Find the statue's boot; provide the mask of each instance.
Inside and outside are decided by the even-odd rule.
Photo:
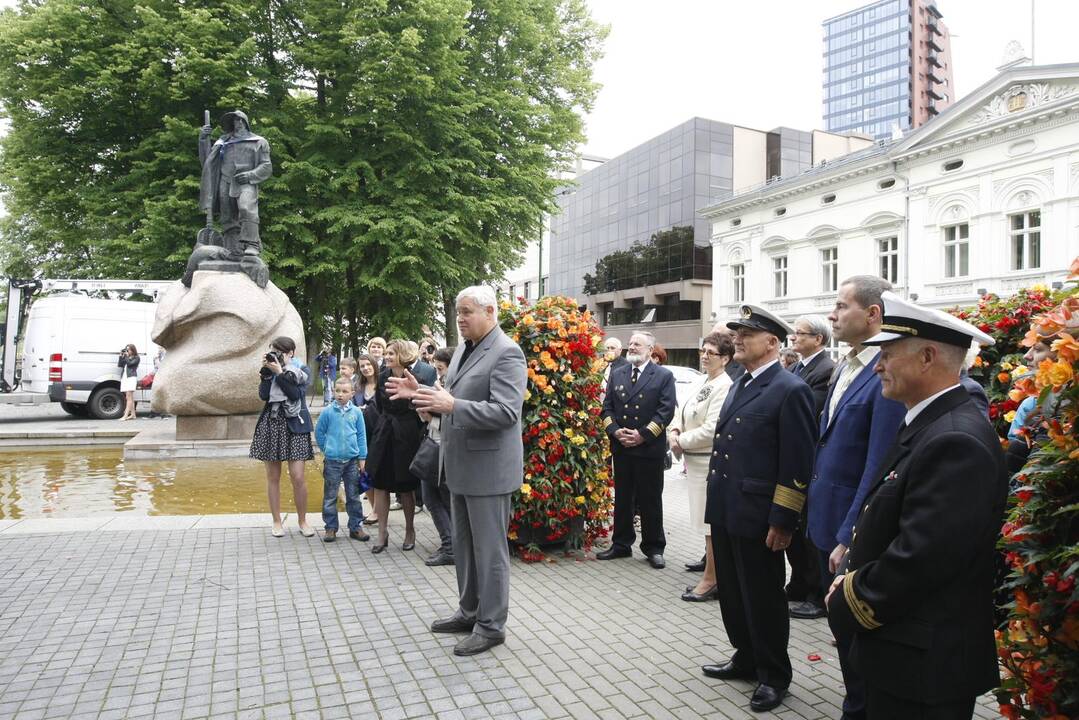
[[[259,223],[252,221],[242,221],[240,228],[240,244],[245,255],[250,255],[259,256],[261,252],[261,242],[259,234]]]

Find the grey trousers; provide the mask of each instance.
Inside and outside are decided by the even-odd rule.
[[[510,558],[507,536],[509,519],[511,512],[511,494],[485,496],[459,495],[451,492],[454,555],[459,591],[459,607],[454,617],[474,622],[473,632],[486,637],[505,637],[504,627],[508,615]]]
[[[433,481],[423,480],[421,484],[424,503],[430,514],[440,538],[440,546],[437,551],[450,557],[454,555],[452,537],[453,529],[450,515],[451,509],[451,502],[450,493],[445,482],[439,483]]]

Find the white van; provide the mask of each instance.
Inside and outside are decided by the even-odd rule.
[[[150,340],[156,307],[155,303],[120,300],[93,299],[76,293],[41,298],[34,301],[29,312],[23,349],[22,389],[34,393],[47,393],[52,402],[60,402],[65,411],[74,415],[89,415],[102,419],[118,419],[125,409],[120,387],[120,369],[116,364],[121,351],[127,344],[135,344],[141,359],[137,374],[141,377],[153,371],[153,359],[159,350]],[[135,390],[135,401],[149,402],[151,390]]]

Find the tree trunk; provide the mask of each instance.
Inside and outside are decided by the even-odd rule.
[[[357,312],[355,294],[355,272],[353,267],[350,262],[346,267],[346,295],[347,299],[346,316],[348,323],[348,330],[346,344],[347,354],[354,358],[358,356],[358,335]]]
[[[459,340],[456,323],[456,309],[455,305],[456,291],[450,291],[444,284],[442,287],[442,297],[443,311],[445,319],[445,331],[446,345],[448,347],[457,345]]]

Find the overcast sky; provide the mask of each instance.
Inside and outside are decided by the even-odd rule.
[[[715,0],[588,0],[595,20],[610,26],[605,56],[596,67],[596,80],[604,85],[587,120],[585,153],[608,157],[616,156],[692,117],[699,116],[763,130],[783,125],[803,130],[822,129],[822,20],[867,4],[868,0],[757,0],[749,2]],[[956,97],[961,98],[994,76],[1008,42],[1015,39],[1031,52],[1031,0],[938,0],[938,6],[952,35],[953,69]],[[1079,62],[1079,0],[1034,0],[1036,12],[1035,63],[1040,64]]]

